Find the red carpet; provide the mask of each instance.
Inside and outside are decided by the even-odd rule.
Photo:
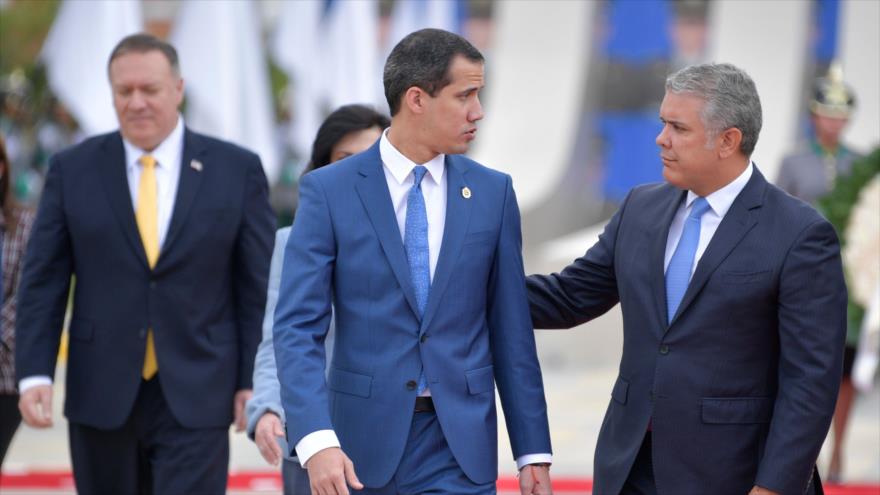
[[[73,481],[71,473],[67,471],[34,471],[23,473],[7,473],[0,475],[0,487],[8,489],[25,490],[73,490]],[[280,474],[263,471],[247,471],[230,473],[229,490],[260,492],[281,490]],[[592,487],[592,479],[568,477],[553,479],[554,494],[588,494]],[[844,485],[829,485],[825,487],[825,495],[880,495],[880,484],[848,484]],[[518,482],[514,477],[499,478],[497,485],[500,492],[518,492]]]

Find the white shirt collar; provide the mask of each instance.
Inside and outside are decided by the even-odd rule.
[[[156,161],[158,166],[172,173],[179,169],[183,143],[184,125],[182,117],[178,115],[178,120],[176,125],[172,132],[152,152],[148,152],[139,148],[131,143],[123,137],[123,143],[126,155],[126,164],[128,168],[138,167],[141,156],[148,154],[153,156]]]
[[[714,213],[718,216],[723,218],[740,192],[744,189],[750,178],[753,172],[753,165],[750,160],[749,164],[741,174],[735,179],[725,186],[707,196],[706,199]],[[688,190],[686,202],[686,207],[689,207],[699,196],[693,192]]]
[[[418,165],[405,156],[388,140],[387,135],[390,128],[388,128],[382,134],[380,141],[380,156],[385,166],[389,170],[396,181],[401,185],[410,176],[414,167]],[[445,154],[439,154],[431,160],[423,164],[428,170],[428,174],[436,184],[439,184],[443,175],[445,168]]]

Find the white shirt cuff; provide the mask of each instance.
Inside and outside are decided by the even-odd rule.
[[[337,447],[341,447],[340,443],[334,431],[329,430],[319,430],[311,433],[305,436],[296,444],[295,449],[301,466],[305,468],[308,461],[312,456],[318,452],[327,448]]]
[[[45,385],[52,386],[52,381],[50,377],[45,375],[38,375],[21,379],[19,383],[19,394],[23,394],[27,390],[36,386]]]
[[[540,453],[536,454],[527,454],[520,457],[516,459],[517,469],[520,470],[525,466],[529,464],[540,463],[552,463],[552,455],[548,453]]]

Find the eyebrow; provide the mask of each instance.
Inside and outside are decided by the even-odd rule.
[[[683,122],[672,119],[668,120],[663,118],[664,117],[659,117],[659,119],[662,123],[675,125],[683,127],[687,127],[687,125]]]

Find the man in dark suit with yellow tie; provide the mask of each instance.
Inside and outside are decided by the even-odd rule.
[[[243,407],[250,394],[255,349],[259,343],[274,225],[267,195],[267,183],[258,156],[244,149],[188,130],[177,112],[184,92],[175,48],[153,36],[140,34],[124,38],[111,53],[108,69],[120,131],[94,137],[52,158],[24,267],[20,291],[16,362],[21,394],[20,409],[26,423],[37,428],[51,425],[52,381],[71,278],[75,276],[64,411],[68,421],[74,476],[79,493],[224,494],[229,453],[228,428],[232,420],[244,427]]]
[[[645,185],[632,190],[595,245],[560,273],[527,278],[532,319],[537,328],[567,328],[591,320],[620,302],[624,324],[623,356],[596,447],[594,495],[791,494],[822,492],[815,474],[815,462],[829,426],[840,382],[846,317],[846,295],[838,239],[831,225],[809,206],[768,183],[750,158],[761,128],[762,112],[755,84],[745,72],[729,64],[705,64],[685,68],[669,77],[659,114],[664,129],[656,138],[666,183]]]

